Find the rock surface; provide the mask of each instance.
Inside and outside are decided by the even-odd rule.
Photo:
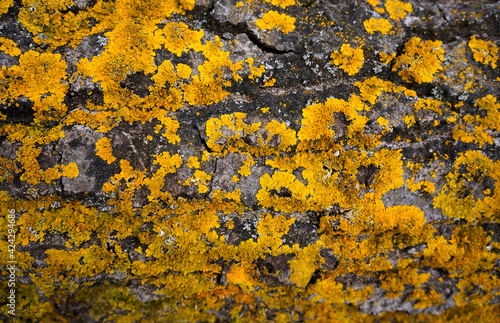
[[[86,1],[6,0],[0,4],[0,196],[2,235],[8,237],[8,209],[15,209],[15,252],[2,255],[1,294],[10,295],[8,260],[17,260],[15,321],[183,321],[192,322],[267,321],[292,322],[315,321],[495,321],[500,314],[500,119],[498,49],[500,42],[500,5],[498,1],[334,0],[266,0]],[[0,320],[14,319],[4,297]],[[2,250],[7,250],[10,238],[1,240]]]

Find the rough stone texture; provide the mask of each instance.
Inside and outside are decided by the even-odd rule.
[[[0,45],[12,39],[21,55],[0,46],[0,204],[2,210],[16,209],[17,309],[18,321],[186,321],[190,322],[275,321],[418,321],[447,320],[491,322],[498,318],[500,297],[500,133],[500,68],[480,56],[495,57],[500,45],[500,6],[498,1],[382,1],[374,7],[366,0],[237,1],[233,0],[126,1],[76,0],[71,5],[42,1],[15,1],[0,19]],[[279,28],[262,29],[258,21],[273,10],[294,20],[288,34]],[[345,56],[344,44],[362,50],[361,67],[350,74],[347,70],[360,56],[346,57],[346,67],[333,61],[334,52]],[[369,32],[364,24],[371,18],[384,19],[393,26],[390,33]],[[1,295],[8,293],[7,253],[2,259]],[[442,43],[421,49],[407,48],[415,36],[423,47],[436,40]],[[485,48],[474,51],[473,38],[489,43],[490,55]],[[392,17],[391,5],[409,8],[398,18]],[[0,320],[12,319],[3,300]],[[110,141],[109,150],[96,148],[107,137]],[[432,107],[419,106],[423,101],[438,103]],[[5,220],[1,233],[8,235]],[[439,66],[434,73],[426,69]]]

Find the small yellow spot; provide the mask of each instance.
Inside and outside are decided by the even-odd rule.
[[[275,85],[276,81],[276,79],[275,78],[271,78],[267,80],[263,86],[266,87],[271,87]]]

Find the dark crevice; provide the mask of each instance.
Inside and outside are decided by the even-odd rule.
[[[212,153],[213,151],[208,145],[206,141],[203,137],[199,126],[197,125],[195,125],[194,128],[197,132],[200,140],[205,148],[208,152]]]
[[[247,31],[244,31],[244,32],[250,40],[253,43],[260,49],[264,52],[276,54],[281,54],[294,53],[294,51],[292,50],[279,50],[271,46],[264,43],[256,36],[254,32],[247,28]]]
[[[446,22],[449,22],[448,17],[447,19],[446,15],[441,7],[440,3],[439,5],[438,3],[437,7],[443,18]]]
[[[250,29],[246,23],[242,22],[235,24],[228,22],[223,23],[215,19],[212,14],[214,8],[214,4],[207,13],[206,18],[208,25],[207,27],[211,27],[212,28],[207,28],[222,38],[226,38],[222,35],[228,32],[234,36],[240,34],[244,34],[248,37],[251,42],[264,52],[268,53],[277,54],[281,54],[294,53],[294,50],[280,50],[273,47],[261,41],[255,33],[255,32]]]

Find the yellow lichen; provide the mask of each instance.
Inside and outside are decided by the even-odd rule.
[[[277,29],[285,34],[292,32],[295,28],[295,24],[296,18],[289,16],[285,14],[280,14],[276,11],[271,10],[263,15],[262,18],[258,19],[255,24],[259,29],[264,30],[268,30]]]
[[[352,76],[356,74],[362,66],[364,61],[364,57],[363,53],[362,46],[355,48],[351,48],[350,44],[343,44],[341,48],[340,53],[336,51],[330,55],[333,60],[333,63],[338,66],[340,65],[340,68],[345,71],[348,75]]]
[[[109,164],[113,163],[116,159],[112,154],[111,141],[111,139],[107,137],[103,137],[96,142],[96,151],[97,149],[96,155],[100,157]]]
[[[0,38],[0,50],[4,51],[5,53],[10,55],[13,56],[18,56],[22,53],[20,49],[18,49],[17,44],[12,40],[7,38],[1,37]],[[1,8],[0,10],[0,15],[1,13]]]
[[[271,4],[275,6],[279,6],[283,8],[286,8],[287,6],[291,6],[295,5],[295,0],[266,0],[266,2],[270,2]]]
[[[413,9],[411,3],[407,3],[397,0],[387,0],[385,6],[386,9],[389,14],[391,19],[396,20],[397,20],[401,19],[405,17],[407,13],[412,13]]]
[[[12,6],[13,2],[13,0],[0,0],[0,16],[5,13],[7,13],[9,8]]]
[[[424,83],[433,81],[435,73],[443,69],[442,62],[444,58],[444,51],[441,47],[442,43],[441,41],[421,41],[419,37],[414,37],[404,44],[404,53],[396,58],[394,68],[391,70],[395,71],[401,69],[398,73],[405,81],[410,82]]]
[[[489,41],[485,41],[480,39],[476,39],[476,37],[472,36],[468,44],[474,55],[474,60],[478,62],[482,63],[486,65],[490,65],[493,69],[497,67],[496,63],[498,59],[498,48],[493,42]]]
[[[387,34],[392,28],[393,27],[391,23],[386,19],[380,19],[372,18],[364,21],[363,24],[366,30],[369,34],[373,34],[378,31],[383,35]]]

